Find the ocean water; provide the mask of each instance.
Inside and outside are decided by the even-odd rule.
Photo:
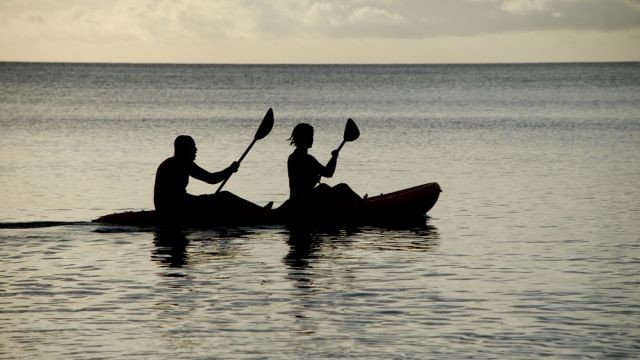
[[[392,358],[528,358],[546,356],[562,358],[637,357],[640,346],[640,63],[473,65],[199,65],[56,64],[0,63],[0,232],[0,358]],[[172,140],[181,133],[194,136],[199,150],[196,163],[212,171],[221,169],[240,157],[269,107],[276,113],[272,134],[257,143],[225,188],[260,205],[287,199],[286,159],[292,149],[286,140],[295,124],[308,121],[316,130],[312,153],[323,162],[340,143],[346,118],[354,118],[362,137],[343,148],[332,184],[347,182],[357,193],[374,195],[436,180],[444,190],[424,225],[406,228],[355,227],[327,229],[301,234],[283,226],[172,230],[111,227],[92,224],[90,220],[107,213],[151,208],[155,168],[172,153]],[[194,194],[211,193],[218,187],[192,181],[188,190]]]

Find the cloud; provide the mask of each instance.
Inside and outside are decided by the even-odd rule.
[[[444,36],[474,36],[480,34],[497,34],[530,31],[561,30],[614,30],[640,27],[640,1],[636,0],[462,0],[451,1],[431,0],[339,0],[280,0],[271,2],[272,6],[264,12],[255,15],[258,17],[269,17],[274,22],[287,24],[278,35],[299,37],[304,36],[339,38],[426,38]],[[259,28],[265,34],[269,29]]]
[[[520,15],[525,15],[536,12],[542,12],[548,9],[548,5],[550,4],[550,0],[507,0],[502,3],[501,9],[509,13]]]
[[[377,24],[399,24],[404,21],[404,17],[400,15],[392,13],[386,10],[365,6],[357,9],[348,17],[349,23],[354,24],[364,23]]]
[[[634,8],[638,10],[640,10],[640,0],[625,0],[625,3],[629,6]]]
[[[629,29],[640,26],[640,0],[460,0],[456,1],[422,0],[393,1],[389,0],[275,0],[269,1],[247,0],[220,0],[216,1],[194,0],[177,1],[161,0],[140,0],[132,2],[127,0],[97,1],[61,0],[53,2],[42,0],[0,1],[0,32],[28,38],[73,39],[80,41],[123,41],[127,39],[143,41],[172,41],[194,39],[236,39],[305,38],[425,38],[437,36],[471,36],[482,34],[544,30],[602,30]]]
[[[156,58],[181,56],[186,59],[193,57],[221,59],[230,51],[257,58],[265,51],[311,52],[308,44],[322,44],[324,52],[345,53],[344,45],[348,44],[350,53],[358,49],[372,57],[381,56],[379,49],[368,51],[356,44],[377,44],[410,43],[416,46],[435,40],[468,38],[469,42],[456,39],[459,44],[485,40],[505,42],[507,38],[535,38],[532,34],[593,34],[611,35],[620,44],[624,36],[629,39],[626,46],[637,46],[637,35],[640,28],[640,0],[333,0],[109,0],[0,0],[0,60],[17,58],[21,54],[48,54],[58,49],[79,54],[93,52],[96,57],[119,53],[121,57],[145,58],[151,54]],[[296,53],[291,58],[305,57]],[[563,40],[570,41],[571,36],[564,36]],[[440,49],[444,54],[451,50]]]

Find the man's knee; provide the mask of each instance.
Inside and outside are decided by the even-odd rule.
[[[226,191],[221,191],[217,193],[212,196],[219,200],[230,199],[236,196],[231,193],[232,192]]]

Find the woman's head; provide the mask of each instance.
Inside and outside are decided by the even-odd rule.
[[[290,144],[298,147],[307,148],[311,148],[313,143],[314,130],[312,126],[306,123],[301,123],[296,125],[293,130],[291,136],[288,140],[290,140]]]

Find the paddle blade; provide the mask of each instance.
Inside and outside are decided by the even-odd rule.
[[[354,121],[350,118],[347,121],[344,132],[344,141],[350,142],[355,140],[359,138],[360,133],[358,128]]]
[[[272,129],[274,123],[274,119],[273,110],[269,108],[262,121],[254,137],[255,140],[259,140],[262,139],[268,135]]]

